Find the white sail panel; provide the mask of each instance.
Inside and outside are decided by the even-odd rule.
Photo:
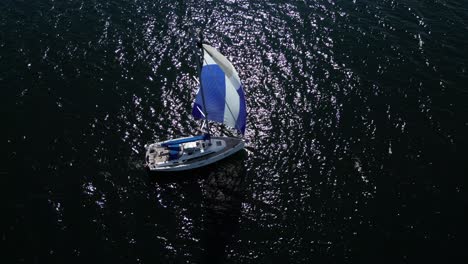
[[[239,96],[233,82],[232,83],[231,79],[226,76],[225,84],[226,84],[225,106],[224,117],[224,124],[225,124],[231,127],[236,127],[237,118],[239,114],[240,100]]]

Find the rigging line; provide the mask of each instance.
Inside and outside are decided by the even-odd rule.
[[[203,107],[205,111],[205,112],[204,116],[206,121],[207,131],[208,135],[210,135],[210,129],[208,119],[208,113],[206,105],[204,91],[202,81],[201,81],[200,82],[200,90],[202,97]],[[201,80],[201,77],[202,72],[204,55],[205,51],[203,47],[203,36],[201,32],[200,33],[200,41],[201,55],[201,59],[200,57],[198,63],[199,75],[199,79]]]

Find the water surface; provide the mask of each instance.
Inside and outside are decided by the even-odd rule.
[[[448,261],[466,256],[466,195],[468,115],[467,65],[468,29],[468,7],[464,1],[227,1],[150,1],[146,0],[88,1],[23,1],[5,0],[0,3],[0,62],[1,112],[4,119],[3,134],[4,164],[1,170],[5,204],[2,208],[6,223],[2,237],[14,262],[39,263],[67,262],[168,263],[334,263]],[[196,32],[202,29],[206,40],[232,60],[243,82],[248,106],[247,151],[214,166],[185,174],[159,178],[148,175],[142,166],[145,142],[199,133],[199,124],[189,115],[196,86]]]

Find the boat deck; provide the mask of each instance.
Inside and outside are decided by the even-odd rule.
[[[147,165],[150,170],[156,170],[166,168],[177,168],[187,167],[187,168],[196,166],[197,167],[209,164],[232,154],[243,148],[244,143],[241,139],[228,137],[211,137],[211,144],[213,144],[213,148],[215,147],[218,141],[224,141],[225,147],[216,151],[210,151],[210,147],[208,147],[204,150],[208,153],[204,154],[195,156],[192,158],[187,158],[187,156],[180,157],[179,160],[175,160],[169,161],[169,151],[164,147],[150,145],[147,152]]]
[[[169,153],[170,153],[166,148],[162,147],[157,147],[154,149],[155,151],[154,155],[152,155],[153,159],[156,164],[159,163],[165,162],[169,160]]]

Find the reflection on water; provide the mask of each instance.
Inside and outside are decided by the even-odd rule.
[[[244,157],[238,157],[230,162],[223,163],[212,172],[208,176],[202,185],[203,197],[203,227],[202,246],[203,252],[202,263],[223,263],[226,256],[226,249],[232,238],[233,234],[238,232],[239,224],[239,218],[241,214],[241,204],[244,199],[244,181],[246,173],[246,169],[244,165]],[[245,154],[245,151],[239,154]]]
[[[196,204],[199,205],[200,212],[193,214],[187,213],[190,209],[177,206],[170,207],[174,210],[180,210],[180,212],[175,212],[176,215],[182,215],[184,217],[178,218],[181,222],[180,232],[177,238],[183,238],[185,233],[187,238],[199,244],[194,246],[200,252],[198,256],[194,255],[194,259],[198,259],[200,263],[222,263],[225,261],[227,254],[226,250],[233,237],[238,231],[241,212],[241,205],[244,199],[244,182],[246,174],[245,159],[247,155],[247,151],[242,151],[233,156],[209,166],[191,171],[174,173],[170,172],[160,173],[150,173],[151,181],[162,190],[169,189],[178,189],[180,195],[192,200],[188,203],[192,205]],[[165,204],[162,194],[157,196],[160,204]],[[197,235],[188,230],[199,230],[201,234]],[[196,222],[200,226],[193,226]],[[195,219],[197,214],[200,219]]]

